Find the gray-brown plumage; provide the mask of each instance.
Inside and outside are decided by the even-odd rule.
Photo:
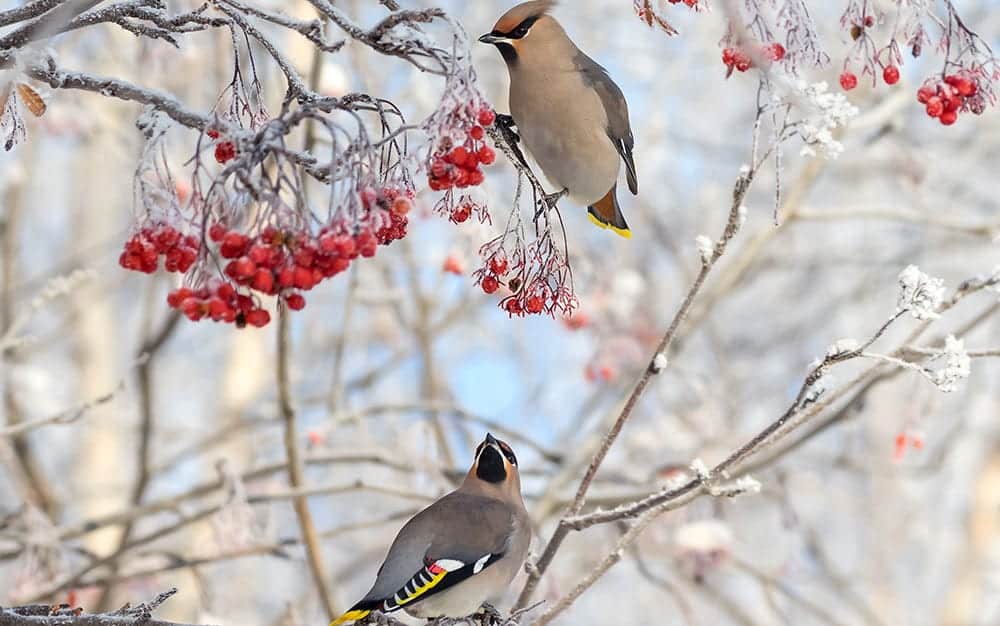
[[[561,189],[566,189],[571,199],[587,206],[594,223],[628,237],[630,232],[617,200],[617,178],[624,160],[629,190],[636,195],[638,190],[633,153],[634,138],[630,127],[627,104],[621,91],[603,68],[579,49],[549,12],[555,4],[554,0],[534,0],[517,5],[502,16],[491,33],[481,36],[480,41],[496,45],[505,60],[510,78],[510,111],[524,144],[550,181]]]
[[[466,616],[476,611],[483,602],[502,593],[521,567],[527,555],[530,539],[529,519],[522,500],[516,458],[509,445],[488,435],[476,450],[476,459],[461,486],[421,511],[403,526],[392,544],[370,591],[345,614],[333,622],[331,626],[365,617],[372,611],[391,612],[402,608],[412,615],[425,618]]]

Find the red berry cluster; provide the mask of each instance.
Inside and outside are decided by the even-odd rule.
[[[725,47],[722,53],[722,60],[727,69],[726,77],[728,78],[734,70],[741,72],[745,72],[753,66],[753,61],[749,54],[741,49],[734,47]],[[775,42],[761,46],[759,53],[765,59],[774,62],[783,60],[787,52],[782,44]]]
[[[224,164],[236,157],[237,151],[235,142],[228,140],[217,142],[214,152],[214,157],[219,164]],[[220,133],[218,129],[213,129],[206,130],[206,133],[211,139],[216,140],[220,137]]]
[[[447,202],[439,203],[438,209],[447,214],[449,221],[457,224],[464,223],[474,214],[479,216],[480,221],[484,222],[489,219],[488,213],[485,206],[478,203],[468,196],[462,196],[457,203],[451,203]]]
[[[279,296],[291,310],[301,310],[307,304],[303,294],[324,280],[346,270],[355,258],[374,256],[379,245],[386,245],[407,235],[408,214],[412,207],[411,191],[388,187],[380,188],[366,187],[360,191],[361,216],[349,221],[341,218],[314,233],[307,229],[282,229],[269,225],[252,232],[242,232],[217,222],[208,227],[207,239],[216,245],[218,256],[226,261],[220,277],[199,288],[183,287],[171,292],[166,300],[170,306],[181,311],[192,321],[207,319],[244,326],[265,326],[270,320],[270,314],[260,306],[259,295]],[[165,269],[187,273],[198,259],[199,241],[195,236],[184,236],[172,226],[159,224],[143,229],[127,242],[120,261],[123,267],[149,273],[156,270],[160,253],[166,256]]]
[[[166,299],[169,306],[182,312],[189,320],[196,321],[207,319],[229,323],[233,323],[240,328],[250,325],[256,327],[263,327],[271,321],[269,312],[260,307],[255,299],[251,295],[238,293],[236,289],[231,283],[213,280],[214,284],[196,289],[181,287],[169,293]],[[285,298],[290,309],[301,309],[305,303],[304,298],[299,294],[292,293]]]
[[[698,0],[666,0],[671,4],[680,4],[682,3],[692,8],[696,7],[698,4]]]
[[[489,259],[485,267],[486,271],[482,275],[480,281],[480,285],[485,294],[490,294],[495,293],[498,289],[504,276],[506,275],[509,269],[508,261],[505,255],[501,251]]]
[[[917,90],[917,101],[925,105],[927,115],[933,118],[937,118],[942,125],[951,125],[955,123],[960,112],[965,111],[971,112],[977,115],[982,114],[985,109],[985,100],[979,92],[978,84],[974,78],[966,74],[950,74],[944,76],[941,81],[930,80]]]
[[[160,256],[165,256],[164,267],[168,272],[185,273],[196,261],[200,245],[198,238],[191,235],[186,236],[170,225],[159,223],[154,225],[144,227],[127,241],[119,258],[119,264],[126,269],[150,274],[157,270]]]
[[[432,155],[429,170],[429,187],[433,190],[447,190],[454,187],[461,188],[480,185],[485,177],[479,166],[492,164],[495,160],[495,151],[483,142],[485,134],[484,126],[491,126],[495,119],[495,113],[484,105],[476,114],[477,123],[469,129],[465,143],[454,147],[450,138],[444,136]]]

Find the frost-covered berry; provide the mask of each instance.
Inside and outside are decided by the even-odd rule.
[[[853,72],[845,71],[839,76],[839,82],[843,90],[848,91],[852,90],[857,87],[858,81],[857,77]]]

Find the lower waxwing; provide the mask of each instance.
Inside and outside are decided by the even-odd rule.
[[[524,563],[530,543],[530,523],[522,498],[516,457],[508,444],[488,434],[477,449],[474,463],[460,487],[419,512],[403,526],[390,547],[370,591],[347,612],[332,622],[331,626],[362,619],[374,611],[387,613],[403,609],[414,616],[423,618],[462,617],[472,614],[486,601],[502,594]]]

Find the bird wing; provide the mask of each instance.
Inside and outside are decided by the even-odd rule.
[[[503,557],[514,531],[514,516],[508,506],[496,499],[453,491],[416,515],[402,528],[391,546],[373,587],[365,597],[333,624],[360,619],[373,610],[392,612],[412,603],[438,593],[482,571]]]
[[[637,178],[633,157],[634,137],[630,126],[627,103],[621,90],[603,67],[580,50],[574,61],[586,84],[596,91],[602,101],[608,120],[608,135],[625,163],[628,187],[633,195],[637,194]]]

